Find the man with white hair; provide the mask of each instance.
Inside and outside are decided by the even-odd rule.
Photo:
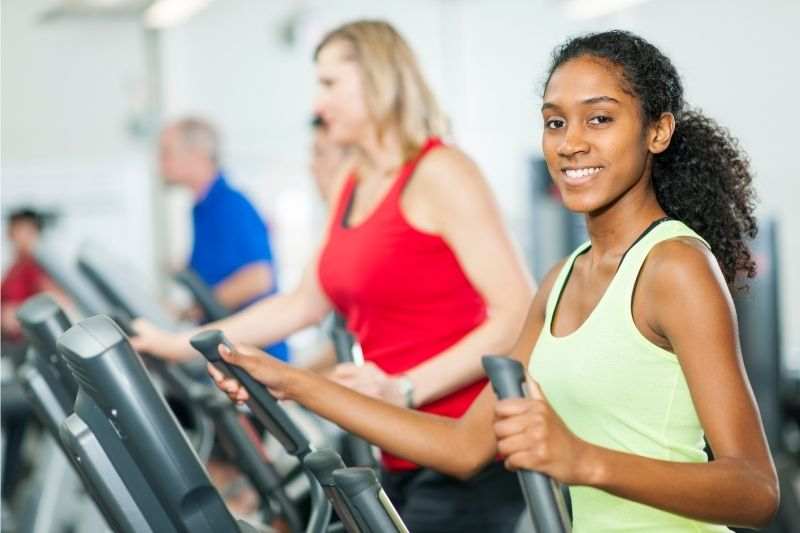
[[[237,310],[278,290],[267,226],[249,200],[240,192],[230,186],[219,165],[219,137],[214,127],[201,118],[187,117],[168,124],[160,135],[159,158],[161,173],[167,183],[185,187],[192,191],[195,201],[193,212],[193,245],[189,265],[213,290],[218,301],[228,309]],[[285,361],[289,356],[287,344],[282,341],[266,348],[268,353]]]

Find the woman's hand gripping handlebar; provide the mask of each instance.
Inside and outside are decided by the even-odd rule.
[[[203,355],[209,363],[209,373],[219,388],[238,404],[246,403],[253,413],[272,435],[276,437],[290,454],[302,456],[309,451],[310,444],[276,400],[285,398],[283,385],[286,381],[283,377],[291,368],[262,352],[252,348],[234,347],[219,330],[210,330],[195,335],[190,341],[191,345]]]

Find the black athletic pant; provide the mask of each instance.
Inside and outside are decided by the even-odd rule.
[[[405,472],[394,472],[382,471],[382,483],[385,491],[412,533],[496,533],[513,532],[525,505],[516,474],[505,470],[502,463],[494,462],[468,481],[461,481],[426,468]]]

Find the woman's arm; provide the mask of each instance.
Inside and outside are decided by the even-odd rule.
[[[225,308],[233,310],[237,309],[272,289],[274,284],[274,278],[271,265],[265,261],[256,261],[243,266],[215,286],[213,292],[216,299]]]
[[[643,269],[637,289],[646,310],[640,314],[634,298],[634,316],[640,329],[651,328],[665,339],[677,355],[688,384],[698,414],[714,454],[714,460],[708,463],[682,463],[657,460],[619,452],[586,443],[570,433],[539,393],[534,399],[499,402],[496,429],[500,450],[510,468],[531,468],[543,471],[566,483],[593,486],[624,498],[699,520],[750,527],[765,526],[777,508],[779,498],[777,480],[758,412],[744,369],[739,348],[734,307],[716,260],[700,243],[680,241],[664,242],[655,247]]]
[[[330,309],[330,304],[319,285],[316,273],[316,257],[307,268],[299,285],[293,291],[274,295],[259,301],[236,313],[222,320],[207,324],[200,328],[178,333],[167,332],[144,320],[136,320],[133,325],[137,335],[130,340],[135,349],[167,360],[184,361],[199,356],[189,343],[189,339],[200,331],[211,329],[220,329],[234,342],[261,346],[275,342],[302,328],[321,320]]]
[[[393,454],[443,473],[464,479],[471,477],[496,456],[496,442],[491,428],[494,415],[495,397],[490,387],[486,386],[461,419],[453,419],[401,408],[356,392],[308,371],[290,367],[270,358],[264,358],[258,350],[238,346],[234,354],[220,345],[220,350],[226,360],[247,370],[255,379],[264,384],[279,398],[294,400],[320,415],[334,422],[344,429],[365,439]],[[545,302],[559,265],[546,277],[530,308],[522,331],[512,351],[512,356],[526,365],[544,319]],[[209,372],[219,387],[235,401],[242,402],[248,399],[247,391],[235,380],[226,378],[210,365]]]
[[[318,347],[306,364],[302,365],[303,368],[319,374],[325,374],[333,370],[337,364],[336,351],[333,343],[327,338],[322,345]]]
[[[302,328],[321,320],[330,309],[331,305],[319,284],[317,273],[320,249],[307,266],[299,285],[290,292],[277,294],[259,301],[227,318],[187,332],[170,333],[144,320],[135,320],[133,326],[137,335],[130,340],[135,350],[173,361],[184,361],[199,356],[189,343],[189,339],[199,331],[211,329],[221,329],[232,342],[246,344],[263,345],[275,342]],[[341,167],[337,176],[335,188],[338,197],[352,168],[348,165]],[[326,236],[332,222],[332,213],[326,224]]]
[[[476,165],[457,149],[440,147],[424,158],[402,196],[401,209],[412,226],[428,233],[440,235],[452,250],[470,282],[483,298],[487,308],[487,319],[453,346],[404,373],[414,384],[413,405],[427,404],[474,382],[483,375],[480,358],[483,354],[508,354],[519,334],[527,310],[533,296],[533,284],[505,227],[491,190]],[[373,365],[362,367],[342,364],[331,377],[340,383],[402,406],[405,399],[396,382]]]

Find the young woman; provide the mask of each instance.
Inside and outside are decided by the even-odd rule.
[[[655,46],[628,32],[612,31],[575,38],[556,50],[543,97],[543,149],[550,172],[568,209],[585,214],[591,240],[550,271],[531,305],[523,331],[511,353],[530,367],[532,398],[495,402],[487,387],[463,417],[457,420],[398,410],[303,372],[257,356],[253,349],[222,350],[227,360],[243,367],[281,397],[293,399],[397,455],[456,476],[468,476],[500,453],[509,469],[537,469],[570,486],[576,532],[646,531],[672,532],[727,531],[723,524],[757,527],[767,524],[778,505],[777,479],[739,351],[735,313],[728,288],[737,273],[755,271],[743,239],[755,233],[751,176],[747,161],[732,138],[713,121],[685,105],[680,77],[671,63]],[[239,402],[248,396],[238,384],[209,369],[220,387]],[[704,435],[715,456],[709,463],[704,452]],[[377,421],[392,419],[390,430]]]
[[[479,170],[462,152],[441,142],[447,124],[406,43],[393,28],[384,22],[361,21],[342,26],[324,37],[315,54],[319,89],[314,111],[324,120],[330,141],[348,147],[356,163],[340,175],[334,189],[334,202],[323,246],[296,290],[264,300],[230,318],[205,327],[222,329],[233,342],[263,345],[319,321],[334,308],[346,318],[348,329],[356,335],[368,363],[362,367],[342,365],[333,374],[333,379],[346,386],[394,404],[448,417],[460,417],[484,386],[479,356],[484,353],[509,350],[522,325],[524,312],[532,297],[532,285],[503,225],[490,189]],[[465,482],[425,469],[389,453],[383,453],[384,485],[415,533],[445,531],[451,526],[463,531],[499,530],[512,523],[524,504],[515,478],[498,462],[487,466],[476,478]],[[136,325],[135,348],[175,360],[198,356],[187,342],[193,332],[174,336],[143,322]],[[393,429],[392,419],[379,420],[386,430]]]

